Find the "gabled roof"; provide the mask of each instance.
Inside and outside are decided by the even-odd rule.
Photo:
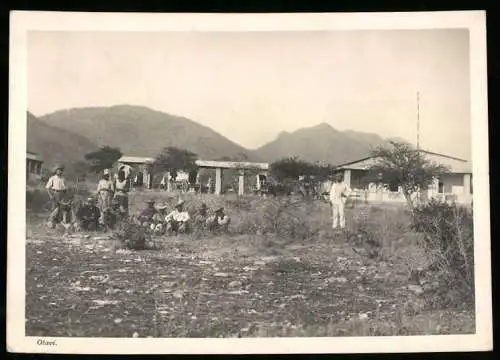
[[[150,164],[154,163],[155,159],[150,157],[145,157],[127,156],[122,156],[118,161],[118,162],[123,163],[145,164]]]
[[[448,167],[452,173],[472,173],[470,163],[466,160],[460,158],[438,153],[425,150],[417,150],[421,153],[425,154],[428,159],[434,162]],[[368,156],[354,161],[344,163],[336,166],[337,170],[351,169],[352,170],[366,170],[370,167],[376,163],[376,158],[372,156]]]

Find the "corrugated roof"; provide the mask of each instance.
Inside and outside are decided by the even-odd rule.
[[[126,156],[122,156],[118,161],[118,162],[125,163],[130,163],[143,164],[152,163],[156,160],[154,158],[148,157],[127,156]]]

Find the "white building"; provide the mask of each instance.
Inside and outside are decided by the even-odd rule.
[[[26,159],[26,179],[29,180],[40,180],[42,175],[42,167],[43,161],[39,158],[38,154],[35,153],[28,150],[27,152]]]
[[[459,203],[466,204],[470,204],[472,200],[472,172],[470,163],[466,160],[450,156],[423,150],[419,151],[427,159],[438,164],[448,167],[449,173],[442,175],[439,179],[435,179],[434,183],[421,193],[421,199],[427,199],[451,200]],[[378,185],[367,180],[366,176],[370,167],[376,163],[376,158],[372,157],[366,157],[361,159],[339,165],[336,169],[344,174],[344,180],[351,188],[356,196],[363,200],[369,201],[392,202],[404,202],[405,200],[401,188],[396,185]]]

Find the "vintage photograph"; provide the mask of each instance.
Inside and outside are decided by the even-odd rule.
[[[483,346],[490,344],[491,318],[478,329],[478,292],[485,292],[481,301],[490,301],[489,276],[489,226],[487,148],[487,118],[475,109],[475,99],[486,91],[473,84],[474,38],[465,26],[435,26],[416,28],[346,28],[233,30],[216,27],[210,31],[192,30],[186,29],[127,31],[112,28],[59,27],[33,28],[23,33],[23,75],[10,81],[23,81],[25,98],[8,121],[22,133],[9,144],[20,144],[8,162],[18,159],[17,195],[8,196],[24,200],[19,209],[24,229],[8,240],[22,247],[18,264],[9,253],[9,283],[23,276],[22,286],[8,290],[24,302],[21,331],[35,349],[52,351],[69,338],[207,339],[324,338],[394,337],[484,334]],[[482,289],[477,284],[478,262],[483,262]],[[477,12],[471,12],[471,23],[485,27]],[[478,223],[476,211],[486,211],[485,221]]]

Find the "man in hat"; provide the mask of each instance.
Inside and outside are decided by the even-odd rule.
[[[56,223],[60,221],[62,216],[61,209],[61,201],[64,197],[66,193],[67,189],[64,177],[63,178],[64,165],[59,164],[54,167],[54,171],[53,176],[50,177],[46,185],[46,187],[49,197],[52,202],[52,210],[49,216],[49,227],[54,228]]]
[[[230,222],[230,218],[229,217],[224,211],[224,207],[218,207],[220,208],[216,209],[214,215],[210,216],[207,220],[207,226],[209,230],[214,231],[221,230],[227,232],[229,227]]]
[[[330,190],[329,198],[332,208],[333,223],[332,226],[333,229],[337,229],[339,225],[341,229],[345,228],[346,223],[344,214],[345,204],[350,192],[348,185],[343,181],[343,177],[341,174],[337,174],[333,183]]]
[[[165,219],[167,215],[166,210],[168,206],[164,203],[160,203],[155,206],[156,212],[153,216],[151,226],[150,226],[154,233],[158,235],[162,234],[165,230],[166,221]]]
[[[205,226],[206,222],[208,218],[208,209],[206,204],[204,203],[202,203],[200,208],[197,213],[195,218],[195,222],[197,225],[202,227]]]
[[[101,223],[104,221],[103,216],[106,211],[112,207],[112,201],[114,193],[114,183],[111,181],[109,169],[105,169],[102,177],[98,184],[97,189],[97,194],[99,203],[99,207],[101,212]]]
[[[98,229],[99,225],[99,221],[101,217],[101,213],[99,209],[95,204],[95,200],[93,197],[89,197],[83,205],[78,210],[76,214],[77,228],[81,230],[88,231],[94,231]]]
[[[146,206],[141,212],[138,217],[139,222],[145,227],[150,227],[153,221],[153,218],[157,211],[156,212],[155,205],[155,201],[153,200],[149,200],[147,201],[146,202]]]
[[[166,227],[167,232],[184,233],[188,231],[188,225],[190,218],[189,214],[184,208],[184,200],[179,200],[175,207],[173,211],[168,214],[165,218],[167,225],[167,229]]]

